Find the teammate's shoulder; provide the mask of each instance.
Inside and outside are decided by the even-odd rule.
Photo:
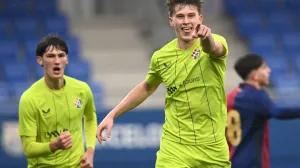
[[[20,99],[24,101],[28,101],[30,99],[34,99],[36,96],[37,95],[41,93],[42,93],[41,88],[43,87],[43,83],[42,82],[43,78],[42,78],[37,81],[31,84],[22,94],[20,98]]]
[[[177,38],[174,39],[170,41],[166,44],[156,51],[154,53],[152,57],[159,57],[171,51],[175,51],[173,50],[176,49],[177,45]]]

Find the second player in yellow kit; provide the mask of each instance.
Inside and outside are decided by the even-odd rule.
[[[44,68],[44,77],[36,82],[24,92],[20,99],[19,112],[19,130],[25,155],[26,155],[28,163],[28,168],[80,168],[89,168],[93,166],[93,162],[95,143],[95,136],[97,124],[96,111],[92,93],[89,87],[86,83],[64,75],[64,69],[68,61],[67,55],[68,51],[67,44],[59,37],[54,35],[50,35],[41,40],[37,48],[38,63]],[[84,128],[87,142],[85,151],[83,135],[83,128]],[[84,117],[84,126],[82,122]]]

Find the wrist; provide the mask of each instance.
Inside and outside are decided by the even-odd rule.
[[[107,116],[109,118],[113,120],[116,118],[116,115],[114,111],[110,112]]]
[[[57,144],[57,141],[52,141],[51,143],[50,141],[49,147],[50,145],[50,149],[53,153],[54,152],[58,150]]]
[[[90,155],[94,156],[94,149],[92,147],[88,147],[86,151],[86,153],[90,154]]]

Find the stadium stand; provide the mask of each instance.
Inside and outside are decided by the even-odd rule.
[[[266,58],[268,65],[272,68],[271,79],[271,86],[277,98],[281,100],[284,99],[288,103],[293,103],[298,102],[299,98],[295,100],[295,97],[286,100],[285,92],[281,89],[289,88],[290,92],[298,91],[299,85],[299,56],[300,43],[299,38],[300,36],[299,13],[293,9],[300,7],[300,1],[292,0],[247,0],[243,1],[237,0],[225,0],[226,11],[232,16],[235,21],[238,32],[247,43],[250,51],[251,52],[262,54]],[[286,83],[282,86],[279,81],[283,81]]]
[[[69,27],[68,17],[57,9],[57,5],[55,0],[0,0],[0,62],[1,66],[0,75],[0,101],[5,101],[18,100],[23,91],[32,83],[43,76],[43,70],[36,62],[35,50],[38,43],[41,38],[49,33],[54,33],[58,34],[65,39],[69,47],[69,65],[66,70],[67,75],[80,79],[91,84],[91,88],[95,95],[95,103],[99,108],[102,100],[101,99],[102,92],[101,85],[95,82],[91,78],[92,68],[88,61],[84,60],[81,54],[81,48],[80,39],[70,32]]]

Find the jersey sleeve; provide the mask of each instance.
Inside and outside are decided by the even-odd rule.
[[[229,51],[228,50],[228,45],[226,39],[222,36],[216,34],[212,34],[212,38],[213,37],[215,41],[220,42],[224,47],[226,51],[224,56],[218,57],[214,57],[214,55],[211,55],[212,57],[220,59],[225,59],[228,55]]]
[[[87,84],[86,86],[86,104],[84,112],[84,127],[86,138],[87,143],[87,147],[95,148],[96,138],[95,138],[97,126],[97,118],[93,95],[91,90],[89,86]]]
[[[19,108],[19,132],[20,136],[36,136],[37,134],[37,126],[35,113],[34,108],[34,106],[32,102],[29,98],[28,96],[23,94],[20,99]]]
[[[158,66],[157,57],[157,53],[154,53],[151,59],[148,73],[146,78],[146,82],[149,84],[158,84],[162,83],[162,80],[158,72],[159,64]]]
[[[271,118],[284,119],[289,119],[300,118],[300,108],[298,107],[293,107],[289,106],[289,107],[280,106],[276,105],[266,92],[264,92],[261,97],[262,99],[262,101],[261,102],[263,107],[262,110],[257,111],[260,112],[259,114],[265,117]]]

